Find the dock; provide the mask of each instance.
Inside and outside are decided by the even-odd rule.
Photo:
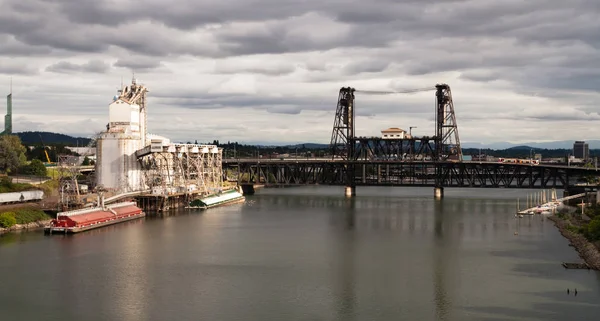
[[[521,210],[519,207],[519,203],[517,199],[517,215],[549,214],[554,212],[556,208],[563,204],[563,202],[574,199],[585,197],[589,192],[582,193],[565,197],[558,199],[556,196],[556,191],[552,190],[550,197],[547,196],[545,191],[540,191],[539,195],[537,194],[531,195],[531,200],[528,195],[527,204],[528,208]],[[551,199],[551,201],[547,202],[547,198]],[[530,206],[534,204],[538,204],[531,207]]]
[[[585,263],[571,263],[563,262],[562,265],[565,269],[590,269],[589,265]]]

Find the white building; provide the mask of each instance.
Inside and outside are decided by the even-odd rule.
[[[389,129],[382,130],[381,133],[383,139],[401,139],[410,138],[407,136],[409,136],[406,131],[400,128],[387,128]]]
[[[222,161],[222,149],[214,145],[180,144],[172,142],[167,138],[147,133],[146,87],[137,84],[134,78],[131,85],[125,86],[109,105],[109,120],[106,130],[98,138],[96,148],[96,174],[98,187],[119,193],[148,190],[154,194],[169,195],[167,194],[195,192],[201,194],[214,193],[222,189],[223,182]]]
[[[106,131],[99,136],[97,143],[97,164],[96,168],[97,184],[106,189],[117,190],[122,192],[135,191],[145,189],[145,184],[143,183],[141,166],[137,160],[135,152],[144,147],[146,140],[146,110],[145,105],[147,89],[142,85],[138,85],[134,78],[132,84],[120,90],[120,95],[114,97],[113,102],[109,104],[109,120]]]

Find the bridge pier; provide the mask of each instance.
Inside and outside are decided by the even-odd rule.
[[[348,197],[354,197],[356,194],[356,186],[346,186],[345,189],[345,196]]]
[[[240,184],[241,189],[241,193],[244,195],[254,195],[255,191],[254,185],[252,184]]]
[[[437,200],[441,200],[443,198],[443,194],[444,188],[442,187],[434,187],[434,198]]]

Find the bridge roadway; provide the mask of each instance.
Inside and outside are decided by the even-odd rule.
[[[269,186],[302,185],[310,184],[329,185],[346,185],[348,168],[354,167],[354,183],[358,186],[425,186],[491,188],[567,188],[583,182],[589,177],[600,177],[600,170],[560,165],[548,165],[512,164],[493,162],[468,161],[462,162],[408,161],[385,160],[348,162],[326,158],[306,158],[264,159],[223,159],[224,175],[230,180],[243,184],[262,184]]]

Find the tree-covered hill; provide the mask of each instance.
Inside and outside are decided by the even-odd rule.
[[[32,131],[23,132],[15,133],[21,140],[22,143],[26,145],[41,145],[43,140],[44,145],[54,145],[59,144],[69,146],[86,146],[90,142],[90,138],[77,137],[73,137],[68,135],[57,133]]]

